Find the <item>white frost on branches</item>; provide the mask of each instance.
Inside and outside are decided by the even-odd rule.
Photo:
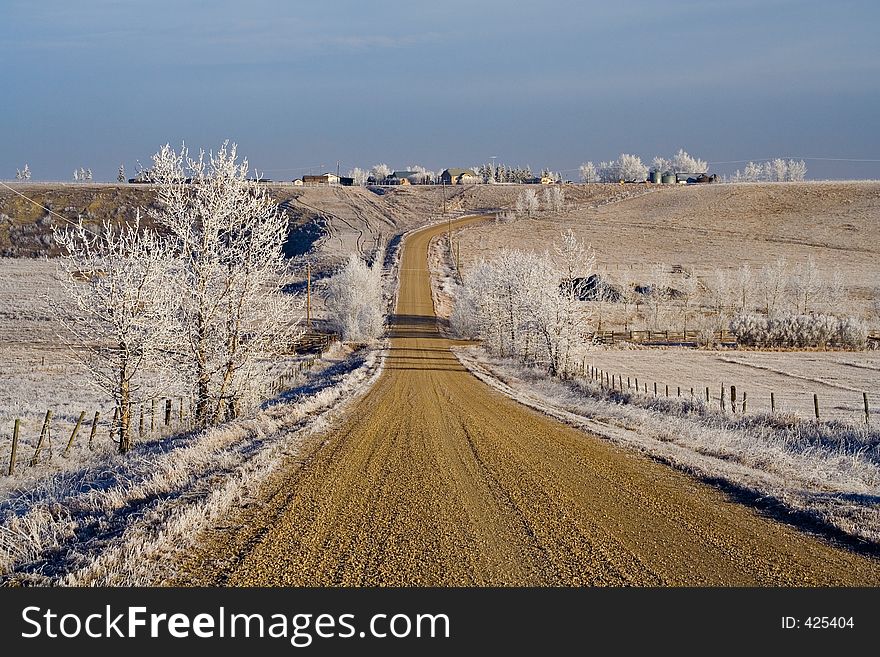
[[[544,189],[544,201],[547,211],[554,213],[559,213],[564,209],[565,197],[564,190],[561,185],[556,185]]]
[[[288,220],[261,185],[248,178],[248,160],[237,161],[236,145],[224,142],[217,152],[190,157],[185,145],[178,154],[167,143],[153,158],[152,176],[158,186],[158,208],[151,216],[168,236],[177,257],[177,291],[181,299],[178,325],[181,335],[181,361],[194,387],[197,423],[206,426],[238,415],[244,406],[253,404],[270,374],[272,357],[299,337],[299,302],[282,292],[284,264],[282,249],[287,233]]]
[[[115,429],[120,452],[125,453],[132,448],[132,407],[151,396],[139,377],[145,369],[160,366],[175,337],[172,319],[175,315],[179,297],[178,286],[172,277],[174,255],[167,242],[150,229],[142,227],[139,212],[134,222],[115,228],[107,219],[97,233],[89,230],[80,219],[76,225],[63,229],[54,229],[54,239],[62,252],[57,261],[61,282],[66,292],[67,303],[56,308],[67,334],[63,339],[76,348],[71,351],[86,367],[96,385],[115,401],[116,417]]]
[[[355,185],[361,186],[365,185],[370,173],[358,167],[356,167],[349,171],[348,176],[353,179]]]
[[[799,182],[805,180],[807,169],[805,161],[791,159],[787,161],[781,158],[777,158],[761,163],[749,161],[742,171],[737,170],[730,179],[734,182]]]
[[[582,181],[586,183],[590,183],[599,182],[599,173],[596,167],[592,161],[588,161],[580,166],[579,170]]]
[[[515,212],[518,217],[526,216],[530,218],[534,216],[539,211],[539,200],[537,192],[532,189],[524,189],[518,196],[515,202]]]
[[[392,173],[392,169],[387,164],[381,163],[375,165],[370,169],[369,176],[372,177],[375,182],[380,183],[384,181],[386,177]]]
[[[381,257],[381,251],[371,267],[355,254],[351,254],[343,267],[328,280],[325,298],[327,311],[333,328],[340,334],[342,340],[352,342],[368,342],[381,336],[384,326]]]
[[[672,158],[671,165],[673,173],[683,174],[704,173],[708,172],[708,162],[691,156],[681,148]]]
[[[29,181],[31,178],[31,172],[28,164],[25,162],[24,168],[16,170],[16,179],[19,181]]]
[[[598,169],[598,176],[600,181],[605,182],[643,182],[647,177],[648,173],[648,169],[642,162],[638,156],[624,153],[616,161],[608,162],[601,162]]]
[[[540,254],[503,248],[492,260],[482,262],[466,275],[457,295],[450,321],[453,330],[464,337],[482,339],[489,350],[497,355],[514,357],[523,362],[543,364],[553,374],[565,376],[574,370],[591,333],[591,303],[583,301],[587,277],[592,273],[595,261],[592,250],[567,230],[553,251]]]

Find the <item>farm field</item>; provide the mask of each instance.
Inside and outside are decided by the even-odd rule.
[[[738,401],[747,393],[747,413],[771,412],[770,392],[774,392],[776,412],[794,414],[803,418],[814,418],[814,393],[818,396],[821,418],[864,423],[863,392],[868,392],[871,423],[880,423],[880,354],[876,352],[799,352],[713,351],[682,348],[664,349],[599,349],[590,353],[587,362],[604,371],[622,378],[625,386],[628,376],[634,385],[637,377],[640,388],[647,384],[650,393],[656,381],[659,395],[664,395],[668,384],[671,396],[676,396],[680,387],[682,396],[689,396],[692,387],[695,395],[705,400],[705,388],[709,388],[713,406],[718,407],[721,384],[728,390],[726,403],[729,410],[729,390],[731,385],[736,386]]]
[[[837,299],[838,307],[851,305],[861,314],[866,312],[865,303],[880,284],[880,182],[807,182],[782,185],[758,184],[652,186],[649,194],[596,207],[568,207],[557,215],[543,213],[501,224],[488,223],[461,231],[459,239],[463,272],[503,247],[542,251],[558,241],[561,231],[570,228],[596,251],[596,270],[614,281],[624,272],[646,283],[656,262],[693,270],[699,279],[708,279],[718,269],[733,271],[748,263],[755,271],[783,256],[793,265],[812,257],[818,267],[827,273],[839,269],[844,279],[847,299]]]

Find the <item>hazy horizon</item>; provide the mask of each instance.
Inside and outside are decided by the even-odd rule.
[[[6,0],[0,42],[11,92],[1,106],[0,179],[11,179],[27,161],[36,180],[71,180],[74,168],[91,167],[97,180],[114,180],[121,162],[129,175],[162,144],[215,148],[224,139],[234,140],[255,168],[274,180],[290,180],[305,173],[386,163],[397,169],[415,163],[435,170],[490,162],[551,168],[576,181],[579,163],[613,159],[623,152],[637,153],[645,160],[683,148],[709,162],[713,171],[728,174],[748,160],[787,157],[807,160],[809,178],[880,178],[880,133],[875,124],[880,104],[880,49],[876,37],[880,6],[857,0],[829,3],[776,0],[663,5],[640,0],[623,4],[563,1],[521,9],[495,0],[392,9],[343,0],[329,7],[255,0],[246,6],[227,0],[182,3],[97,0],[83,4]]]

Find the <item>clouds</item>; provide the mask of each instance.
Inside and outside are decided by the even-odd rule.
[[[382,147],[366,160],[409,161],[408,143],[425,154],[479,161],[488,149],[503,150],[508,161],[565,168],[579,164],[584,148],[596,159],[615,157],[621,148],[660,152],[687,142],[700,152],[716,148],[713,158],[732,159],[773,151],[806,152],[830,143],[849,153],[871,156],[880,150],[880,136],[860,130],[854,121],[880,110],[880,48],[873,33],[880,19],[880,6],[866,0],[831,3],[808,0],[714,0],[670,5],[647,0],[617,3],[562,0],[523,7],[499,0],[396,4],[341,0],[331,4],[225,0],[94,0],[87,2],[4,0],[10,4],[0,25],[0,51],[8,84],[18,93],[0,108],[0,119],[8,128],[0,148],[0,178],[35,151],[38,141],[78,152],[58,164],[59,176],[74,166],[113,156],[104,166],[112,178],[121,157],[144,159],[159,142],[178,137],[232,137],[259,145],[260,152],[248,150],[255,164],[283,166],[289,147],[297,148],[297,161],[347,160]],[[696,115],[710,115],[724,130],[689,120]],[[787,117],[785,125],[767,127],[767,116]],[[451,125],[443,119],[452,115],[468,117]],[[38,169],[42,176],[55,165],[48,161]]]

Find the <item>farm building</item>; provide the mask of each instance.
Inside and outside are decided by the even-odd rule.
[[[421,173],[416,171],[402,170],[404,171],[394,171],[386,177],[385,182],[388,184],[406,185],[415,184],[423,184],[425,176]]]
[[[440,177],[441,183],[449,185],[456,184],[474,183],[479,181],[479,177],[472,169],[456,168],[448,168],[442,172]]]
[[[333,173],[326,173],[319,175],[304,175],[302,179],[303,185],[307,186],[330,185],[340,185],[340,177]]]

